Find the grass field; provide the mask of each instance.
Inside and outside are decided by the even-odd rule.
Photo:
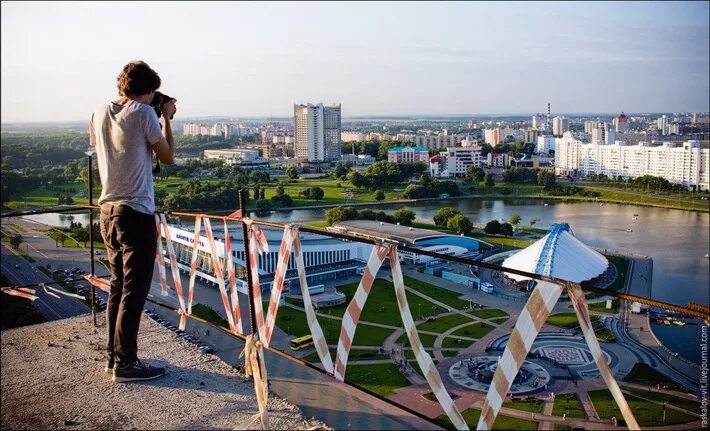
[[[391,358],[388,354],[380,354],[378,350],[364,349],[360,349],[353,347],[350,351],[348,357],[348,362],[363,360],[386,360]],[[312,363],[319,363],[320,359],[317,352],[314,351],[302,359]],[[329,348],[331,359],[335,360],[337,352],[337,348]]]
[[[669,404],[695,413],[700,414],[701,403],[697,401],[692,400],[675,396],[642,389],[626,387],[622,387],[622,389],[638,396],[648,399],[661,402],[665,401]]]
[[[626,397],[628,403],[639,425],[643,427],[660,426],[664,424],[662,407],[656,404],[633,397]],[[620,426],[625,425],[618,407],[609,390],[604,389],[588,392],[588,393],[600,418],[605,419],[616,417]],[[675,410],[666,408],[666,416],[665,425],[670,425],[690,422],[698,419],[697,417]]]
[[[536,413],[542,413],[544,406],[544,400],[534,399],[536,400],[522,401],[513,401],[504,403],[503,406],[504,407]]]
[[[409,385],[409,381],[398,371],[395,365],[391,364],[374,364],[372,365],[348,365],[346,369],[346,380],[371,391],[383,396],[393,395],[396,389]]]
[[[576,394],[572,393],[573,394],[557,395],[555,399],[552,414],[554,416],[561,416],[565,413],[568,418],[585,418],[586,416],[584,409]],[[569,402],[566,400],[569,399]]]
[[[584,186],[583,189],[591,191],[595,191],[600,193],[599,200],[616,201],[623,203],[638,203],[674,207],[684,209],[696,209],[708,211],[708,203],[698,203],[675,199],[643,195],[616,190],[611,190],[603,188]]]
[[[459,336],[475,338],[481,338],[490,332],[494,327],[481,322],[480,322],[461,328],[453,332],[450,336]]]
[[[419,337],[422,344],[424,348],[432,348],[437,337],[438,336],[432,335],[419,333]],[[408,338],[406,332],[398,338],[396,342],[406,348],[410,347]]]
[[[459,300],[460,294],[410,277],[405,276],[404,281],[406,286],[433,299],[446,304],[452,308],[459,309],[459,310],[464,309],[470,305],[469,301],[460,299]]]
[[[492,430],[537,430],[538,426],[537,422],[529,420],[520,419],[501,415],[496,418]],[[461,412],[464,419],[469,426],[470,429],[476,429],[480,415],[480,410],[474,409],[467,409]],[[446,415],[441,415],[436,418],[435,421],[447,429],[456,429]]]
[[[591,303],[588,306],[590,311],[605,313],[616,314],[619,312],[620,303],[620,299],[617,298],[612,300],[612,308],[607,310],[606,305],[606,301]]]
[[[465,315],[457,314],[453,314],[434,318],[433,321],[426,321],[417,325],[417,329],[420,331],[427,331],[431,332],[442,333],[451,328],[466,323],[472,322],[474,321]]]
[[[687,388],[670,379],[650,366],[646,364],[637,363],[623,379],[625,381],[652,386],[661,385],[661,387],[680,390],[687,392],[690,392]]]
[[[485,319],[504,317],[508,317],[507,313],[499,309],[491,308],[485,308],[487,309],[482,309],[469,312],[471,314],[477,317]]]
[[[446,336],[442,341],[442,348],[450,349],[461,348],[466,348],[470,346],[476,342],[474,341],[453,337]]]
[[[572,328],[578,326],[578,321],[577,317],[575,313],[560,313],[556,314],[550,315],[545,323],[566,328]]]

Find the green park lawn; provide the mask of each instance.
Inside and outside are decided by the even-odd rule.
[[[607,310],[606,305],[606,301],[597,302],[588,304],[589,311],[599,312],[604,313],[615,314],[619,312],[620,303],[620,299],[616,298],[612,300],[612,308]]]
[[[371,365],[348,365],[346,369],[346,380],[382,396],[389,396],[394,394],[396,389],[407,386],[410,384],[406,377],[401,374],[393,364],[373,364]]]
[[[406,286],[439,302],[444,303],[453,308],[461,310],[469,306],[469,301],[460,299],[461,294],[444,288],[438,287],[428,283],[406,276],[405,275],[404,280]]]
[[[502,317],[508,317],[507,313],[499,309],[491,308],[485,308],[487,309],[482,309],[469,312],[471,314],[477,317],[485,319],[495,318]]]
[[[637,363],[623,379],[623,381],[642,384],[652,386],[660,385],[661,387],[666,388],[680,390],[685,392],[689,392],[689,390],[683,386],[665,376],[652,367],[646,364]]]
[[[380,354],[378,350],[364,349],[359,349],[355,347],[352,347],[348,356],[348,362],[366,360],[386,360],[391,358],[388,354]],[[312,346],[311,348],[315,351],[303,357],[303,360],[312,363],[319,363],[320,361],[318,354]],[[337,354],[337,348],[329,348],[331,358],[334,362]]]
[[[537,430],[538,426],[537,422],[529,420],[520,419],[501,415],[498,415],[495,421],[492,430]],[[480,415],[480,410],[470,408],[461,412],[464,419],[469,426],[470,429],[476,429]],[[435,421],[447,429],[455,429],[449,418],[445,414],[435,418]]]
[[[291,196],[293,200],[293,206],[302,206],[325,205],[355,203],[376,202],[375,196],[375,192],[364,189],[356,189],[349,181],[329,178],[313,179],[305,179],[289,180],[282,177],[285,192]],[[395,189],[404,189],[405,183],[383,187],[386,201],[398,200],[403,198],[401,191],[395,191]],[[300,192],[312,187],[320,187],[324,192],[324,196],[322,200],[307,199],[302,196]],[[265,198],[269,199],[276,194],[277,184],[270,184],[265,186]],[[345,191],[353,191],[353,198],[348,200]]]
[[[455,337],[459,336],[464,337],[476,338],[480,339],[494,329],[494,327],[481,322],[478,322],[459,329],[453,332],[451,336]]]
[[[625,387],[625,385],[622,389],[631,393],[647,399],[662,402],[666,401],[670,405],[678,407],[697,414],[700,414],[701,404],[697,401],[657,392],[637,388]]]
[[[583,186],[584,190],[600,192],[599,200],[617,201],[625,203],[638,203],[676,207],[684,209],[698,209],[706,211],[708,210],[707,204],[692,202],[670,198],[643,195],[616,190],[586,186]]]
[[[660,426],[664,424],[663,419],[663,408],[657,404],[630,396],[631,397],[625,397],[639,425],[643,427]],[[618,407],[609,390],[605,389],[593,391],[588,393],[600,418],[605,419],[616,417],[620,426],[625,426],[625,422]],[[665,425],[681,424],[693,421],[700,418],[666,407],[666,412]]]
[[[437,337],[438,336],[427,334],[419,333],[419,337],[422,344],[424,348],[432,348]],[[404,333],[397,339],[396,343],[403,345],[404,348],[410,347],[408,337],[406,333]]]
[[[557,395],[555,398],[552,415],[561,417],[564,413],[569,418],[585,418],[586,416],[584,409],[576,394],[572,393],[571,394]],[[569,403],[567,400],[569,397]]]
[[[504,402],[503,407],[509,408],[536,413],[542,413],[544,406],[544,400],[535,399],[535,400],[522,401],[518,401]]]
[[[446,336],[442,341],[442,348],[452,349],[457,348],[466,348],[470,346],[476,342],[474,341],[453,337]]]
[[[575,313],[560,313],[556,314],[552,314],[547,318],[546,323],[549,324],[565,328],[573,328],[579,325],[577,317]]]
[[[438,333],[442,333],[451,328],[463,324],[473,322],[471,318],[461,314],[452,314],[447,316],[436,317],[431,321],[426,321],[417,325],[417,329],[420,331],[425,331]]]

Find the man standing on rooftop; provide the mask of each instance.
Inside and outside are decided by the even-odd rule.
[[[150,367],[138,360],[137,339],[142,310],[151,285],[156,254],[157,234],[153,215],[155,210],[152,171],[152,157],[153,151],[161,163],[172,164],[174,159],[174,144],[170,121],[175,112],[175,98],[162,104],[162,129],[156,110],[150,105],[161,82],[157,73],[141,60],[126,64],[118,78],[119,99],[99,107],[91,116],[90,131],[90,144],[96,148],[98,167],[102,185],[102,193],[98,203],[101,207],[100,226],[106,247],[111,269],[110,293],[106,313],[108,338],[107,345],[109,357],[105,372],[113,372],[113,382],[123,382],[154,379],[165,374],[165,368]]]

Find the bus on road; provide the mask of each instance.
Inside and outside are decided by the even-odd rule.
[[[310,346],[314,344],[313,338],[311,334],[291,340],[290,346],[292,350],[300,350]]]

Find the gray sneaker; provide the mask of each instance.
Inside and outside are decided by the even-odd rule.
[[[119,383],[148,380],[154,379],[163,376],[165,373],[165,369],[160,367],[152,367],[143,363],[139,360],[137,360],[132,363],[124,365],[116,365],[113,370],[113,381]]]

